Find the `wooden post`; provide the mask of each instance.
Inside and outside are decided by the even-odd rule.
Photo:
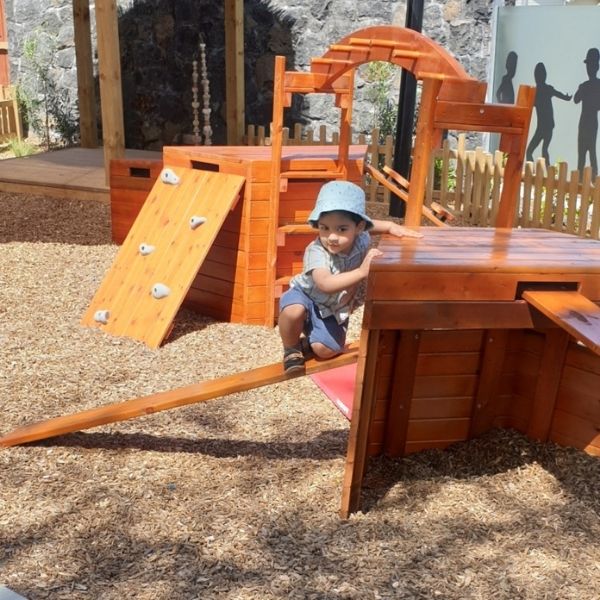
[[[97,133],[96,100],[94,86],[92,50],[90,24],[89,0],[73,0],[74,35],[77,69],[79,115],[80,115],[80,134],[81,146],[85,148],[94,148],[98,146]]]
[[[8,41],[6,21],[5,10],[5,0],[0,0],[0,85],[7,86],[10,84],[10,72],[8,50]]]
[[[411,182],[409,190],[409,197],[406,210],[405,224],[409,226],[419,226],[421,222],[426,176],[428,172],[434,136],[433,131],[434,114],[437,97],[442,81],[438,79],[424,79],[423,83],[416,134],[413,163],[411,171]]]
[[[96,20],[102,121],[105,172],[107,185],[109,183],[110,173],[110,160],[124,158],[124,129],[120,57],[116,0],[96,0]]]
[[[244,51],[244,0],[225,0],[225,37],[226,59],[226,111],[227,141],[228,145],[238,145],[242,143],[244,133],[245,119]]]
[[[360,342],[357,372],[357,381],[353,406],[342,493],[340,514],[342,518],[348,518],[351,513],[359,509],[362,484],[367,461],[367,452],[368,438],[375,401],[374,389],[376,384],[376,371],[379,358],[381,330],[362,330]]]

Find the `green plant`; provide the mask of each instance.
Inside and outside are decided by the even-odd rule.
[[[363,75],[364,79],[370,84],[366,94],[367,99],[372,102],[374,110],[374,120],[373,127],[377,127],[379,130],[380,143],[384,141],[386,136],[395,134],[397,111],[397,105],[390,98],[395,67],[390,63],[379,61],[369,62]]]
[[[434,189],[440,189],[443,175],[443,158],[435,158],[434,163]],[[446,186],[448,191],[455,191],[457,181],[456,176],[456,166],[450,162],[448,165]]]
[[[36,147],[32,144],[26,140],[13,137],[8,142],[8,148],[12,153],[16,157],[22,157],[31,155],[36,153],[37,151]]]
[[[56,49],[50,39],[46,36],[47,45],[44,53],[40,48],[39,39],[45,34],[38,30],[25,39],[23,47],[23,55],[27,69],[26,73],[17,86],[18,100],[24,123],[41,136],[47,148],[51,148],[53,135],[56,134],[65,145],[73,145],[78,131],[78,121],[73,115],[68,90],[59,90],[55,80],[52,76],[52,69]]]

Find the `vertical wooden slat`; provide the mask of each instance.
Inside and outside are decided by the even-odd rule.
[[[473,199],[473,185],[475,170],[475,157],[474,152],[470,151],[465,153],[466,160],[465,163],[465,179],[463,201],[463,215],[466,222],[472,224],[474,219],[473,214],[472,197]]]
[[[569,334],[561,329],[551,329],[546,331],[546,338],[536,385],[531,412],[527,429],[527,436],[533,439],[541,441],[547,441],[549,435],[559,386],[569,340]]]
[[[413,163],[411,169],[411,185],[409,189],[409,198],[406,209],[405,223],[409,226],[417,226],[421,223],[425,186],[425,181],[429,165],[434,138],[433,119],[438,94],[442,83],[441,79],[424,79],[422,89],[416,132],[416,141],[413,154]]]
[[[555,219],[552,228],[562,232],[564,222],[565,200],[567,189],[567,164],[564,162],[560,162],[558,169],[558,178],[556,188],[556,204]]]
[[[125,146],[121,76],[120,53],[116,0],[97,0],[96,5],[97,46],[98,52],[103,140],[105,177],[108,185],[110,181],[110,160],[124,157]]]
[[[226,74],[226,111],[227,141],[229,145],[238,145],[241,141],[243,135],[245,120],[245,92],[244,69],[244,0],[225,0],[225,52]]]
[[[450,154],[449,141],[446,137],[443,142],[442,147],[442,161],[441,176],[440,195],[439,200],[443,207],[448,205],[448,192],[450,160]]]
[[[355,392],[353,405],[344,476],[340,513],[342,518],[348,518],[351,512],[358,510],[360,503],[360,496],[366,464],[368,437],[375,401],[374,389],[376,381],[377,366],[379,359],[379,347],[381,336],[381,330],[369,330],[363,329],[361,335]]]
[[[524,167],[523,180],[522,209],[520,221],[520,225],[523,227],[532,227],[532,196],[534,176],[534,166],[532,162],[527,162]]]
[[[540,227],[542,222],[542,209],[543,183],[545,176],[545,159],[539,158],[536,164],[534,182],[534,199],[533,204],[532,227]]]
[[[592,197],[592,216],[590,228],[590,236],[594,239],[600,239],[600,176],[598,176],[595,181],[594,186]]]
[[[389,408],[387,417],[384,444],[384,452],[388,455],[394,457],[403,456],[407,437],[407,432],[416,373],[416,368],[421,335],[421,331],[405,330],[400,333],[400,339],[394,358],[393,381]]]
[[[80,127],[80,139],[82,148],[96,148],[98,144],[97,133],[98,128],[97,123],[95,90],[94,85],[93,62],[91,35],[89,0],[73,0],[74,39],[77,69],[77,86]]]
[[[554,192],[556,181],[556,170],[554,166],[550,165],[547,170],[547,174],[545,179],[544,190],[543,215],[542,224],[544,228],[549,229],[552,224],[552,217],[555,211]]]
[[[497,401],[501,388],[500,384],[503,376],[502,367],[505,359],[509,330],[487,330],[484,336],[484,345],[482,349],[479,376],[472,410],[469,437],[475,437],[482,434],[492,426],[497,410]]]
[[[455,211],[463,217],[465,217],[464,200],[464,190],[465,170],[466,164],[464,147],[465,139],[464,134],[459,135],[456,153],[456,174],[455,197]]]
[[[371,138],[368,153],[370,160],[370,164],[374,166],[374,168],[379,168],[379,128],[374,128],[371,133]],[[377,181],[372,176],[369,188],[369,201],[373,202],[376,200],[378,185]]]
[[[393,160],[393,139],[391,135],[387,135],[385,139],[385,145],[383,151],[383,161],[384,165],[391,167]],[[383,199],[387,204],[390,200],[391,193],[387,188],[383,188]]]
[[[583,171],[583,178],[580,198],[579,215],[579,222],[577,230],[578,235],[582,237],[586,237],[588,216],[588,210],[590,202],[591,183],[592,173],[591,166],[586,166]]]
[[[576,209],[578,196],[579,180],[579,171],[574,169],[571,173],[569,189],[569,203],[567,215],[566,233],[575,233],[575,229]]]

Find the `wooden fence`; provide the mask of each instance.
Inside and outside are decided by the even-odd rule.
[[[0,140],[5,141],[12,138],[16,138],[20,140],[22,137],[22,131],[20,118],[17,105],[16,92],[14,86],[4,86],[0,85]]]
[[[600,175],[593,180],[591,167],[586,167],[581,175],[578,170],[569,170],[566,162],[547,167],[541,158],[535,163],[526,163],[522,176],[521,192],[514,226],[543,228],[600,239]],[[463,225],[488,226],[493,224],[498,208],[503,175],[504,156],[501,152],[489,153],[480,148],[473,150],[465,149],[465,136],[460,134],[456,148],[450,148],[448,141],[434,154],[427,183],[425,203],[429,204],[434,200],[451,209]],[[369,136],[362,134],[356,136],[355,143],[368,145],[368,160],[373,166],[393,165],[393,138],[389,135],[381,143],[378,129],[374,129]],[[321,126],[316,134],[311,130],[305,130],[297,123],[292,131],[284,130],[284,144],[297,145],[325,145],[338,143],[338,133],[328,134],[326,126]],[[367,175],[365,184],[369,200],[389,202],[389,192]],[[247,129],[246,144],[251,145],[270,145],[270,140],[264,127],[251,126]]]

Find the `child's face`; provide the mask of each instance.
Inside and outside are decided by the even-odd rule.
[[[349,217],[343,213],[334,211],[322,215],[319,219],[318,224],[319,237],[322,244],[330,253],[335,255],[347,253],[352,247],[356,238],[365,229],[365,222],[361,221],[358,225]]]

